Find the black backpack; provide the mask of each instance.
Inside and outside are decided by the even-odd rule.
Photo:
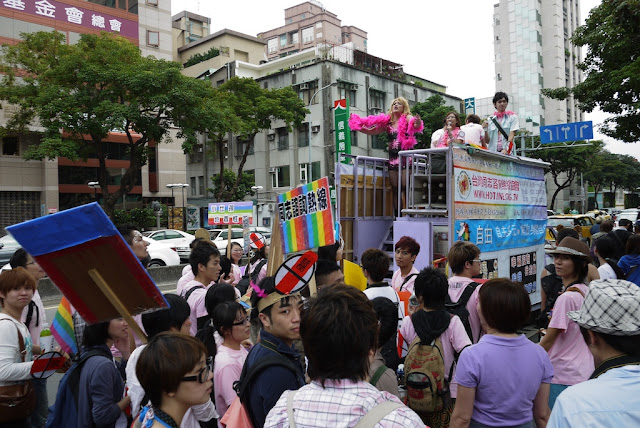
[[[281,366],[290,370],[294,375],[298,381],[300,387],[304,386],[304,380],[301,382],[300,374],[292,362],[286,357],[279,353],[274,352],[274,354],[262,358],[257,361],[248,369],[248,356],[245,362],[239,380],[233,383],[233,387],[241,402],[245,407],[253,423],[254,419],[249,402],[250,398],[251,386],[257,375],[267,368],[274,366]]]
[[[101,356],[111,359],[112,355],[100,349],[93,349],[82,354],[80,360],[73,364],[65,374],[60,381],[54,404],[49,407],[49,412],[45,426],[46,428],[69,427],[77,427],[78,415],[78,409],[80,382],[81,371],[86,361],[90,358],[96,356]]]
[[[198,317],[197,320],[197,330],[203,329],[209,319],[209,315],[204,315],[206,316]],[[187,291],[183,297],[187,302],[192,293],[198,289],[202,288],[206,290],[206,287],[205,287],[201,285],[196,285],[191,288]]]
[[[456,302],[451,301],[449,293],[446,293],[445,308],[450,314],[458,316],[462,322],[468,335],[473,344],[473,338],[472,331],[469,320],[469,313],[466,307],[469,300],[474,291],[480,284],[476,282],[471,282],[466,287],[458,301]]]
[[[241,295],[244,295],[247,291],[252,281],[255,281],[263,266],[267,263],[267,259],[262,259],[258,264],[254,270],[250,274],[250,265],[247,265],[245,269],[245,273],[241,279],[235,287],[240,291]]]

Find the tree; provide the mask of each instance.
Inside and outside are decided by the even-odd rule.
[[[551,144],[545,145],[547,148],[535,152],[535,155],[542,160],[550,163],[550,172],[556,185],[556,189],[553,195],[549,209],[554,210],[556,198],[559,192],[563,189],[569,187],[578,174],[586,170],[586,166],[604,145],[603,141],[594,141],[592,145],[588,146],[568,147],[558,144]],[[564,180],[560,177],[565,174]]]
[[[244,196],[248,194],[253,196],[254,192],[250,188],[255,185],[255,179],[254,175],[245,172],[241,172],[242,176],[238,181],[237,176],[231,169],[225,168],[222,180],[220,180],[219,174],[212,176],[211,179],[214,185],[214,189],[207,189],[215,195],[224,195],[225,199],[220,199],[226,201],[240,201],[244,199]],[[219,188],[221,182],[222,182],[223,188]]]
[[[415,149],[423,149],[431,147],[431,136],[433,132],[443,127],[443,122],[448,112],[453,111],[458,112],[459,108],[451,106],[445,106],[445,101],[443,97],[439,95],[433,95],[423,102],[417,103],[411,110],[411,114],[420,116],[424,123],[424,130],[422,134],[416,134],[417,142]],[[464,118],[460,117],[463,124],[464,124]]]
[[[224,185],[225,174],[218,174],[217,178],[219,182],[216,186],[217,191],[215,195],[218,200],[237,200],[232,198],[240,187],[243,180],[243,168],[252,145],[255,135],[259,132],[271,128],[272,120],[282,120],[289,131],[294,126],[299,127],[308,111],[296,92],[290,87],[278,89],[263,89],[254,79],[234,77],[215,89],[214,103],[223,104],[228,116],[219,120],[215,123],[207,123],[207,131],[218,156],[220,171],[224,171],[223,143],[230,133],[236,134],[240,139],[246,142],[236,176],[236,181],[229,189]]]
[[[579,103],[579,108],[589,113],[596,107],[614,116],[605,120],[601,130],[606,135],[625,142],[635,142],[640,140],[640,60],[640,0],[603,0],[599,6],[592,9],[584,25],[577,29],[572,39],[573,45],[588,47],[586,57],[577,67],[586,73],[586,79],[572,88],[544,89],[542,94],[555,99],[566,99],[571,93]]]
[[[584,180],[589,182],[594,187],[594,194],[595,208],[599,208],[597,196],[604,186],[612,182],[618,175],[621,164],[618,156],[611,153],[604,149],[602,149],[593,155],[590,161],[586,165],[583,175]]]
[[[202,129],[205,114],[214,114],[207,102],[212,96],[212,88],[205,82],[184,76],[180,72],[181,66],[177,63],[141,56],[139,48],[123,38],[109,33],[81,35],[77,45],[66,45],[63,34],[58,32],[23,33],[23,40],[16,45],[3,47],[0,59],[0,69],[4,74],[0,88],[0,98],[16,106],[18,110],[7,123],[7,130],[22,132],[37,123],[44,131],[40,144],[32,146],[25,153],[24,158],[40,160],[47,158],[66,157],[72,160],[98,159],[98,176],[104,200],[103,208],[112,219],[115,204],[135,186],[140,169],[146,164],[148,142],[168,141],[170,128],[176,127],[180,130],[176,137],[185,139],[184,147],[188,149],[195,141],[196,133]],[[109,174],[106,164],[108,155],[105,140],[111,131],[124,132],[128,141],[128,159],[130,163],[116,191],[109,192]]]

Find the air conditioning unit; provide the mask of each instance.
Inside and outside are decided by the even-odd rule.
[[[320,125],[313,125],[311,128],[312,132],[314,133],[318,133],[320,129]]]
[[[203,147],[198,147],[197,151],[198,153],[202,153],[203,151]]]
[[[228,143],[224,143],[224,148],[228,148]]]
[[[277,173],[277,167],[270,167],[269,169],[269,173],[272,173],[273,174]]]
[[[273,212],[275,208],[275,205],[273,203],[269,203],[268,202],[267,207],[270,212]]]
[[[358,85],[350,85],[350,90],[356,90],[358,89]]]
[[[305,83],[304,84],[300,84],[299,87],[300,90],[307,90],[309,89],[309,85]]]
[[[275,134],[268,134],[268,140],[270,141],[274,141],[275,139]]]

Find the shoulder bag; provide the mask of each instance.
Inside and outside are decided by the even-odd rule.
[[[6,423],[27,418],[35,410],[36,400],[36,396],[34,388],[30,379],[23,382],[5,386],[0,386],[0,423]],[[24,340],[17,326],[10,319],[2,319],[13,323],[17,331],[22,362],[25,362],[25,349]]]

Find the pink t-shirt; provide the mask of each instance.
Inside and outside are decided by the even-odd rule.
[[[201,283],[195,280],[193,280],[186,283],[183,289],[185,295],[191,288],[198,286],[202,287],[193,291],[190,295],[187,301],[191,309],[190,318],[192,324],[190,328],[190,335],[195,336],[197,332],[197,318],[208,315],[205,306],[205,299],[208,287],[206,287]]]
[[[568,318],[567,312],[579,310],[583,304],[584,298],[578,291],[565,291],[557,299],[553,309],[553,313],[548,327],[563,330],[557,337],[548,354],[554,369],[554,376],[551,383],[565,385],[574,385],[588,379],[594,370],[594,361],[581,333],[578,324]],[[588,288],[585,284],[578,284],[573,286],[581,290],[586,295]]]
[[[234,276],[234,281],[233,279],[232,285],[236,286],[242,277],[242,273],[240,268],[237,264],[232,264],[231,272]]]
[[[214,377],[215,405],[221,419],[237,395],[233,388],[233,383],[239,379],[248,352],[243,346],[238,350],[234,350],[224,346],[219,346],[215,357],[214,366]],[[219,427],[222,427],[219,422]]]
[[[478,297],[478,293],[481,286],[480,284],[472,294],[468,302],[466,307],[469,313],[469,322],[472,332],[473,337],[471,339],[473,343],[477,343],[484,333],[482,330],[481,324],[477,309]],[[459,300],[467,285],[475,281],[471,278],[456,276],[452,276],[448,281],[449,286],[448,290],[449,296],[453,303]]]
[[[194,275],[190,265],[187,265],[183,271],[183,275],[178,281],[176,289],[176,294],[181,295],[183,291],[186,284],[194,279]]]
[[[445,377],[449,380],[449,374],[454,358],[456,352],[460,352],[467,346],[472,344],[461,321],[458,316],[453,316],[448,328],[441,334],[440,338],[443,348],[443,355],[445,367]],[[400,331],[408,347],[417,336],[415,329],[410,316],[404,318]],[[452,381],[455,375],[455,367],[454,369],[450,385],[451,397],[456,399],[457,395],[457,384]]]
[[[417,274],[420,272],[413,266],[411,270],[407,276],[401,276],[401,270],[397,269],[394,273],[392,277],[391,285],[396,291],[400,291],[401,286],[403,291],[407,291],[414,295],[415,280],[416,276],[411,277],[403,287],[402,285],[406,277],[413,274]]]

